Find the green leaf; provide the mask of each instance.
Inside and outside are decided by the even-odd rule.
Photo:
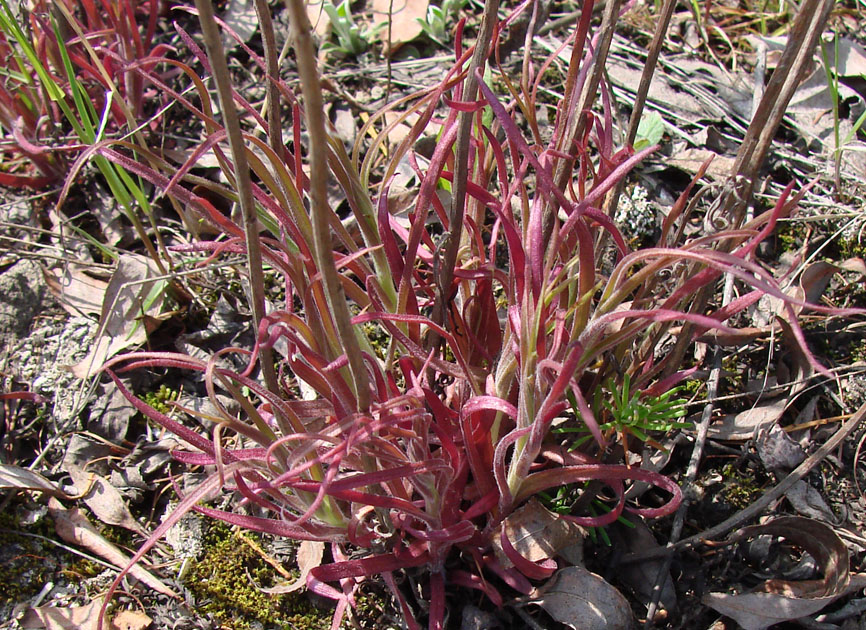
[[[666,129],[666,124],[661,116],[658,112],[652,112],[642,117],[637,130],[637,138],[634,144],[634,150],[640,150],[649,146],[657,144],[661,141]]]

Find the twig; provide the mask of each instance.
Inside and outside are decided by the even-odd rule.
[[[352,388],[356,399],[357,411],[368,411],[370,404],[370,391],[368,374],[351,321],[348,305],[333,257],[333,247],[328,219],[329,206],[327,197],[328,163],[328,141],[325,123],[323,99],[311,29],[304,2],[300,0],[285,0],[290,19],[291,31],[304,102],[304,113],[309,139],[311,219],[314,239],[314,254],[318,269],[321,274],[325,296],[338,338],[347,359]]]
[[[267,69],[267,89],[264,108],[267,113],[268,135],[270,146],[282,160],[286,159],[281,127],[280,112],[280,96],[277,84],[279,77],[279,55],[276,49],[276,42],[272,19],[266,0],[255,0],[255,8],[259,22]]]
[[[458,117],[458,128],[455,149],[453,188],[448,230],[442,243],[444,248],[442,261],[436,281],[438,294],[432,317],[434,321],[440,324],[446,323],[449,303],[451,299],[450,290],[463,234],[470,148],[470,138],[475,112],[461,112]],[[461,96],[462,101],[471,102],[476,98],[478,87],[477,70],[483,71],[490,51],[490,45],[498,20],[499,0],[486,0],[479,33]],[[438,335],[433,334],[429,336],[431,346],[439,342]]]
[[[583,50],[579,32],[573,46],[569,72],[566,85],[564,103],[571,103],[577,98],[577,104],[570,113],[563,110],[560,115],[565,116],[572,115],[565,126],[565,131],[557,143],[557,150],[567,153],[577,138],[582,136],[587,124],[587,117],[581,114],[590,108],[594,100],[605,69],[608,54],[619,17],[621,0],[608,0],[605,4],[602,21],[597,35],[598,39],[590,56],[591,67],[588,74],[584,76],[582,86],[577,69],[582,67]],[[568,181],[572,175],[574,160],[559,159],[556,163],[554,178],[557,188],[566,190]],[[546,224],[545,233],[549,234]]]
[[[541,36],[564,29],[578,22],[582,14],[582,10],[576,10],[549,21],[538,29],[537,35]],[[594,3],[592,11],[594,14],[602,12],[606,4],[606,0],[601,0],[598,2]]]
[[[739,151],[732,172],[731,187],[723,202],[724,214],[735,218],[734,222],[738,223],[751,199],[756,178],[791,99],[804,76],[829,15],[836,0],[804,0],[798,13],[788,39],[788,43],[760,101]]]
[[[685,481],[687,488],[693,484],[697,476],[699,464],[703,456],[703,452],[707,437],[708,430],[716,404],[718,389],[722,373],[722,349],[717,346],[713,359],[713,366],[708,381],[707,398],[697,430],[693,450],[686,473]],[[645,628],[651,628],[661,598],[664,581],[664,576],[668,573],[674,555],[670,554],[665,558],[656,576],[652,592],[652,597],[647,613]],[[687,510],[691,502],[692,493],[687,491],[675,515],[671,531],[670,542],[675,544],[681,536]],[[733,298],[733,275],[727,274],[725,281],[723,299],[723,304],[728,306]]]

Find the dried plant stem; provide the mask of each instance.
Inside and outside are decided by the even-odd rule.
[[[576,109],[567,126],[565,134],[558,140],[557,149],[567,153],[577,139],[582,136],[586,127],[586,117],[581,113],[590,108],[596,98],[596,94],[605,70],[606,61],[618,19],[621,0],[610,0],[605,4],[600,32],[600,38],[592,58],[592,66],[589,75],[581,87],[574,83],[577,70],[580,66],[581,55],[582,51],[577,49],[579,42],[575,43],[564,102],[569,103],[573,102],[573,95],[570,90],[581,89]],[[554,177],[555,185],[561,190],[566,190],[568,182],[572,175],[573,161],[558,160]],[[561,112],[564,117],[569,112]]]
[[[259,22],[268,74],[269,78],[267,85],[266,101],[269,145],[281,159],[285,161],[285,148],[283,144],[280,111],[280,96],[276,82],[279,77],[279,61],[274,32],[273,23],[268,5],[266,0],[255,0],[255,7]]]
[[[836,0],[804,0],[801,6],[789,35],[787,45],[758,105],[736,158],[731,181],[726,191],[724,203],[725,216],[731,217],[735,225],[742,221],[746,208],[749,204],[757,175],[765,160],[773,139],[790,101],[805,75],[822,32]]]
[[[676,4],[676,0],[665,0],[645,63],[629,122],[626,144],[630,145],[634,143],[650,86],[661,50],[665,40],[669,24]]]
[[[746,216],[757,175],[765,160],[775,134],[795,90],[800,84],[833,6],[835,0],[805,0],[796,18],[787,45],[755,112],[737,156],[731,175],[716,203],[720,217],[726,217],[732,227],[739,227]],[[669,367],[665,372],[668,376],[682,361],[691,340],[692,324],[686,324],[670,356]],[[704,287],[692,302],[691,312],[696,313],[702,312],[709,299],[710,287]]]
[[[256,332],[265,314],[264,280],[261,249],[258,233],[258,225],[245,146],[233,98],[232,84],[220,35],[214,16],[213,3],[209,0],[195,0],[208,56],[210,60],[221,111],[231,151],[236,185],[243,219],[250,285],[250,301]],[[266,387],[274,393],[280,392],[270,349],[262,348],[260,362]]]
[[[346,355],[358,412],[366,411],[370,405],[369,379],[354,331],[345,295],[339,279],[333,256],[333,249],[328,218],[327,186],[328,168],[328,143],[324,115],[324,107],[311,29],[303,0],[284,0],[289,13],[291,29],[304,103],[304,113],[310,140],[309,153],[310,177],[311,218],[313,228],[315,257],[321,275],[326,298],[342,348]]]
[[[797,482],[801,480],[818,464],[835,449],[858,427],[866,416],[866,404],[863,404],[837,431],[830,439],[773,488],[752,504],[720,523],[702,532],[665,547],[643,552],[625,555],[619,562],[626,563],[640,562],[667,556],[673,552],[717,538],[724,535],[759,515],[771,504],[782,497]]]
[[[461,112],[459,116],[458,129],[455,145],[455,170],[453,183],[449,230],[444,241],[444,252],[437,281],[439,294],[433,316],[435,321],[441,324],[445,322],[453,273],[462,239],[467,187],[471,129],[475,112]],[[483,69],[489,52],[490,44],[498,18],[499,0],[485,0],[482,22],[462,94],[462,100],[468,102],[476,99],[478,85],[475,69]]]

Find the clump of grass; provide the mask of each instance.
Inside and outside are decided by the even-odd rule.
[[[329,17],[333,32],[336,37],[336,42],[328,42],[322,47],[327,51],[345,56],[356,56],[365,53],[376,36],[376,31],[368,26],[357,23],[351,11],[351,1],[343,0],[338,4],[332,4],[328,1],[323,2],[322,7]]]
[[[449,34],[448,30],[453,20],[464,8],[468,0],[443,0],[438,4],[429,4],[425,19],[418,19],[424,34],[439,45],[444,46]]]

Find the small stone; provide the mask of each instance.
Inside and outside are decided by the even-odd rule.
[[[0,276],[0,294],[3,298],[0,302],[0,337],[5,339],[11,336],[14,341],[27,335],[34,319],[42,307],[42,303],[47,293],[47,286],[43,278],[41,269],[35,261],[29,260],[21,260]]]

